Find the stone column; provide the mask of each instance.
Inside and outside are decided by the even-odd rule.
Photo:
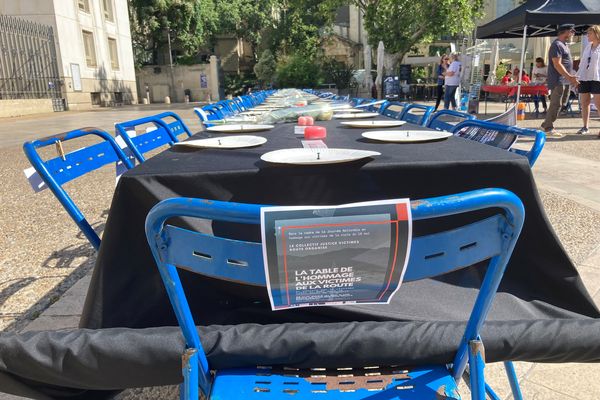
[[[216,56],[212,55],[214,56],[210,56],[210,63],[208,80],[208,84],[212,101],[220,101],[219,92],[219,81],[218,64],[219,62]]]

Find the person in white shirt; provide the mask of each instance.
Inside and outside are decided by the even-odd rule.
[[[532,74],[533,79],[532,84],[537,85],[546,85],[547,78],[548,72],[548,68],[545,64],[544,59],[538,56],[535,61],[536,65],[533,67]],[[533,97],[535,108],[535,112],[538,113],[539,111],[539,103],[541,99],[541,101],[544,111],[542,112],[546,113],[547,109],[546,96],[537,94]]]
[[[445,89],[444,100],[444,108],[448,109],[452,103],[452,109],[456,110],[457,107],[455,98],[457,89],[460,84],[460,80],[461,64],[457,53],[452,53],[450,56],[451,63],[448,67],[444,76]]]
[[[588,28],[587,32],[589,43],[583,51],[582,54],[577,75],[579,82],[579,90],[583,121],[583,127],[576,133],[585,134],[589,132],[588,128],[589,124],[591,96],[593,94],[597,109],[600,109],[600,25],[593,25]],[[598,136],[600,139],[600,132]]]

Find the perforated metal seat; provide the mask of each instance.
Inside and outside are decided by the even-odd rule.
[[[359,399],[395,399],[410,400],[441,399],[456,400],[460,398],[456,384],[449,371],[444,366],[424,366],[407,369],[400,367],[376,367],[340,368],[333,369],[317,368],[306,369],[261,367],[244,369],[233,369],[218,371],[216,375],[211,396],[212,400],[239,399],[252,400],[287,399],[301,400],[326,399],[352,400]]]

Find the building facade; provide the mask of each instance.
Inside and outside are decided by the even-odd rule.
[[[0,0],[0,14],[12,16],[50,26],[53,28],[60,82],[60,90],[67,109],[74,110],[86,110],[94,107],[136,103],[138,99],[128,11],[127,0]]]

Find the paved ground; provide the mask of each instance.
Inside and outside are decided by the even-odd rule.
[[[160,104],[87,112],[67,112],[16,119],[0,119],[0,173],[2,206],[0,212],[0,330],[11,331],[70,328],[76,326],[89,280],[89,271],[95,260],[94,252],[48,190],[34,195],[21,171],[29,165],[20,148],[23,141],[83,126],[97,126],[113,132],[113,123],[155,113],[164,109]],[[540,194],[550,220],[567,251],[576,263],[589,291],[600,305],[600,141],[595,137],[600,129],[600,121],[594,120],[591,125],[593,135],[583,136],[573,135],[581,126],[579,118],[563,117],[557,123],[558,130],[567,135],[563,138],[549,140],[534,170]],[[575,364],[563,365],[518,363],[517,368],[523,383],[522,388],[527,399],[596,399],[600,397],[600,364]],[[92,223],[101,228],[107,213],[114,188],[114,168],[104,168],[66,187]],[[177,399],[176,387],[126,391],[120,399]],[[510,398],[508,386],[499,365],[489,365],[485,372],[503,398]],[[179,113],[194,131],[200,127],[189,105],[173,105],[169,108]],[[537,128],[542,120],[529,118],[518,125]],[[496,105],[492,105],[488,111],[503,111]],[[0,395],[0,399],[15,399]]]

